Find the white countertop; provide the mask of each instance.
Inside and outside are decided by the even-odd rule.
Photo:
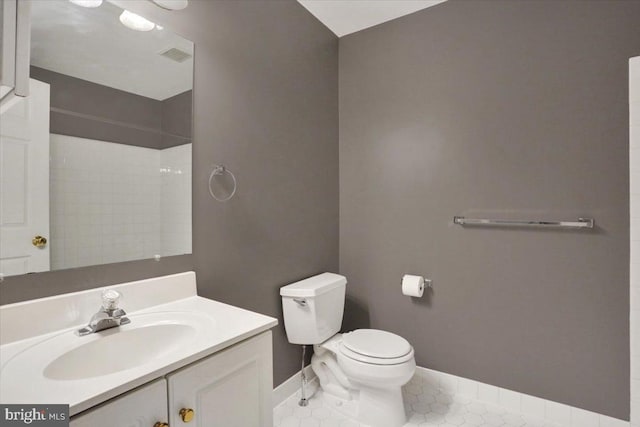
[[[131,324],[82,337],[72,337],[80,343],[87,343],[121,331],[127,331],[137,327],[150,317],[170,319],[173,312],[196,319],[201,327],[180,345],[178,350],[158,356],[139,366],[96,377],[66,380],[53,379],[44,375],[44,368],[59,355],[69,350],[55,344],[61,335],[68,343],[74,331],[87,323],[90,317],[100,306],[100,294],[103,288],[9,305],[0,308],[0,403],[69,404],[73,415],[250,337],[268,330],[277,324],[277,319],[204,298],[195,295],[195,273],[188,273],[107,287],[118,289],[124,296],[121,306],[127,311]],[[126,359],[128,348],[116,349],[115,353]],[[32,335],[28,331],[35,331],[39,335]],[[80,362],[90,364],[91,359]]]

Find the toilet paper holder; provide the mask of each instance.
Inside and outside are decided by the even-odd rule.
[[[424,277],[425,276],[420,276],[423,277],[424,283],[424,287],[427,288],[431,288],[433,287],[432,282],[432,280]],[[403,276],[400,280],[400,284],[402,284]]]
[[[414,298],[422,298],[425,290],[426,289],[432,288],[432,283],[430,279],[426,279],[422,276],[419,275],[405,274],[401,281],[401,290],[403,295],[408,296]]]

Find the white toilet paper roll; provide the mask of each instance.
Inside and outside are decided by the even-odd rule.
[[[402,283],[402,291],[403,295],[414,297],[422,297],[424,292],[424,277],[420,276],[406,274],[403,276]]]

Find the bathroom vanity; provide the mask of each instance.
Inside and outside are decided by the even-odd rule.
[[[75,427],[126,425],[165,427],[191,423],[197,426],[223,425],[228,426],[259,427],[272,425],[272,349],[270,329],[278,323],[276,319],[197,296],[195,273],[189,272],[108,287],[122,293],[121,308],[127,310],[128,324],[81,336],[76,333],[100,307],[103,288],[18,303],[0,307],[0,403],[70,404],[71,425]]]
[[[72,418],[70,425],[74,427],[119,426],[132,425],[166,427],[166,423],[173,426],[191,422],[197,426],[267,426],[272,424],[271,409],[271,333],[265,332],[220,352],[196,362],[86,412]]]

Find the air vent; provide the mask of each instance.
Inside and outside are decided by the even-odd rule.
[[[191,58],[192,55],[184,51],[177,48],[171,48],[167,50],[160,53],[160,55],[165,57],[176,62],[181,63]]]

